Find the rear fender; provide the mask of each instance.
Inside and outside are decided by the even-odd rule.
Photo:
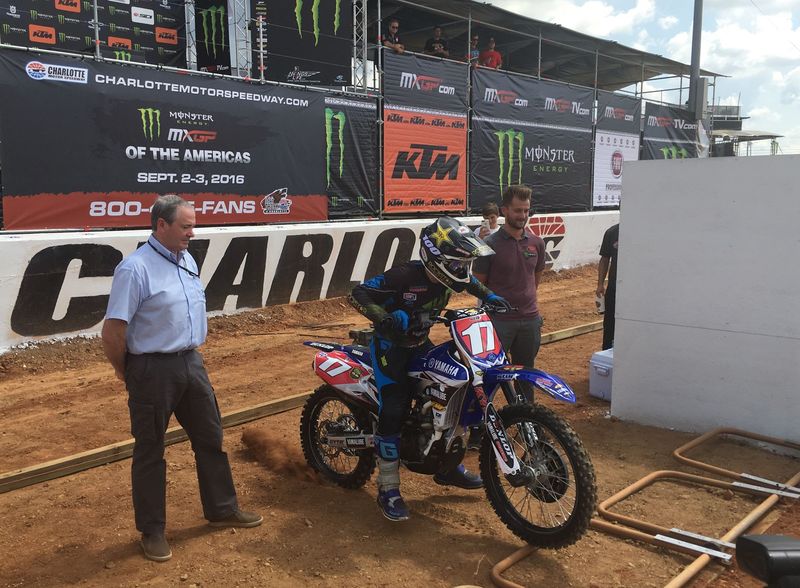
[[[576,398],[574,391],[560,377],[538,370],[515,365],[506,365],[497,367],[489,368],[484,372],[483,380],[486,387],[491,388],[500,383],[518,380],[528,381],[537,388],[543,391],[555,399],[575,404]]]

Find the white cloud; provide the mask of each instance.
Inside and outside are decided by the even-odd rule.
[[[635,5],[627,10],[619,10],[609,2],[598,0],[553,0],[549,1],[537,0],[493,0],[492,4],[504,9],[535,19],[556,23],[568,28],[594,36],[607,38],[623,34],[631,34],[637,30],[641,24],[653,20],[655,12],[655,0],[635,0]]]
[[[673,27],[678,23],[678,19],[674,16],[668,16],[659,18],[658,23],[662,30],[668,30]]]
[[[750,122],[754,124],[757,127],[761,121],[766,122],[768,121],[773,123],[781,118],[779,114],[778,114],[768,107],[764,106],[758,106],[760,107],[755,107],[746,112],[746,116],[750,117]]]

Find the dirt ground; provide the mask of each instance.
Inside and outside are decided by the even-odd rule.
[[[490,568],[522,545],[495,516],[482,492],[438,487],[429,478],[403,471],[403,490],[413,515],[407,523],[385,521],[375,504],[375,484],[352,492],[315,480],[304,465],[299,442],[299,409],[226,430],[226,442],[242,507],[265,515],[262,527],[237,531],[210,529],[202,518],[191,451],[187,442],[168,447],[168,535],[175,557],[162,565],[141,558],[130,503],[129,461],[123,461],[0,495],[0,585],[7,586],[305,586],[491,586]],[[9,472],[130,438],[125,390],[105,361],[97,339],[38,344],[0,356],[0,472]],[[313,351],[300,344],[305,339],[345,341],[348,329],[366,322],[341,299],[270,308],[210,320],[210,336],[203,352],[223,413],[313,389],[319,385],[309,366]],[[561,405],[539,394],[538,399],[567,418],[582,437],[596,468],[601,501],[654,470],[690,470],[671,459],[671,451],[696,435],[641,426],[609,418],[609,404],[588,395],[588,360],[602,340],[599,331],[542,347],[536,366],[560,375],[576,389],[578,404]],[[505,573],[506,578],[526,586],[663,586],[693,559],[591,530],[579,543],[566,549],[536,552]],[[660,524],[720,537],[760,502],[748,495],[661,482],[615,507],[616,511]],[[598,320],[594,307],[595,266],[545,275],[540,294],[546,333]],[[800,462],[728,439],[697,449],[692,456],[720,466],[785,481],[800,469]],[[758,586],[740,574],[714,564],[696,580],[695,586]],[[790,510],[782,507],[768,517],[773,532],[798,535],[800,508]],[[242,443],[243,432],[263,442],[253,448]],[[477,470],[477,454],[469,453],[466,464]]]

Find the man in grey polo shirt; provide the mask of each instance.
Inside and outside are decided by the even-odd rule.
[[[478,258],[473,265],[473,274],[492,291],[503,297],[518,310],[510,313],[493,315],[492,319],[501,342],[514,363],[532,368],[540,346],[542,321],[537,304],[537,287],[545,266],[545,242],[526,227],[529,219],[531,196],[531,189],[522,185],[512,185],[507,188],[503,194],[501,211],[506,223],[496,232],[486,238],[485,242],[495,251],[495,255]],[[533,388],[528,382],[517,381],[518,391],[529,401],[533,402]]]
[[[223,432],[217,402],[200,354],[196,349],[205,342],[207,331],[205,296],[197,265],[187,250],[195,225],[194,207],[176,195],[158,197],[151,210],[152,233],[147,242],[120,263],[115,270],[102,335],[103,348],[119,379],[126,383],[132,432],[135,441],[131,468],[133,504],[137,529],[142,533],[141,546],[146,558],[161,562],[171,559],[172,553],[165,537],[166,511],[166,471],[164,436],[172,413],[189,436],[194,453],[204,517],[215,527],[252,527],[262,524],[262,516],[239,510],[228,458],[222,447]]]

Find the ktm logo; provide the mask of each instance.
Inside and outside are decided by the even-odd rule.
[[[177,30],[175,29],[159,27],[155,27],[156,39],[157,43],[161,43],[174,45],[178,45],[178,37]]]
[[[46,27],[35,25],[29,25],[29,40],[32,42],[47,44],[56,44],[56,30],[52,27]]]
[[[77,0],[56,0],[55,5],[56,9],[64,11],[74,12],[78,13],[81,12],[80,2]]]
[[[117,37],[109,36],[107,40],[108,46],[114,48],[122,48],[130,50],[132,47],[132,42],[130,39]]]
[[[397,156],[392,174],[392,179],[400,179],[405,175],[410,179],[421,179],[430,180],[435,176],[437,180],[456,180],[458,176],[458,168],[461,156],[457,154],[447,155],[447,146],[442,146],[422,144],[410,144],[410,151],[400,151]]]

